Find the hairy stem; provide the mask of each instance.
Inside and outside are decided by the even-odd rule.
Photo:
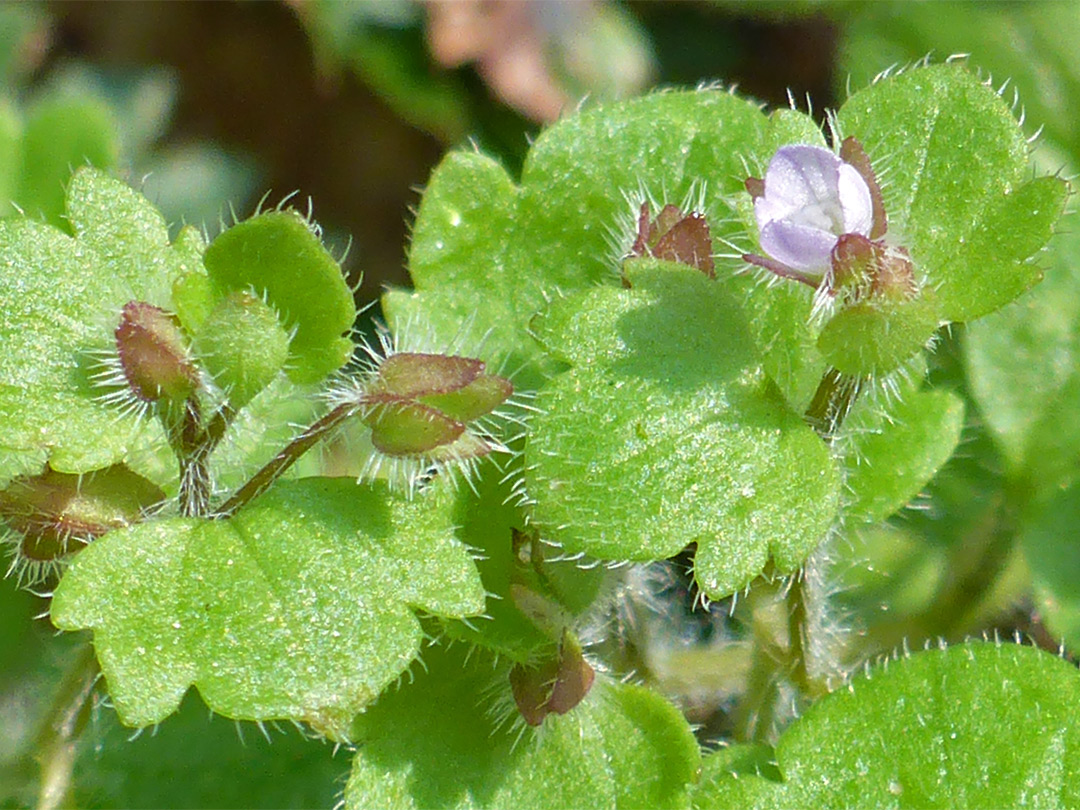
[[[88,720],[92,702],[90,698],[99,673],[97,661],[92,648],[87,644],[80,651],[65,676],[36,738],[36,755],[40,768],[40,783],[37,807],[41,810],[49,810],[70,804],[71,781],[77,750],[78,739]]]
[[[264,492],[313,446],[334,431],[363,408],[362,404],[347,402],[337,406],[310,426],[294,439],[217,509],[213,511],[211,518],[228,518],[241,508]]]
[[[205,459],[216,449],[236,415],[235,409],[226,402],[214,415],[208,423],[204,433],[204,438],[200,446],[200,451]]]
[[[787,609],[788,659],[792,681],[804,697],[815,698],[827,692],[827,683],[814,653],[815,645],[814,633],[819,631],[825,605],[820,586],[818,564],[813,553],[793,578],[784,597]],[[831,367],[825,373],[804,415],[805,420],[825,442],[831,444],[839,428],[851,410],[866,379],[845,374]]]
[[[805,420],[826,442],[831,440],[854,405],[865,379],[845,374],[831,367],[823,376],[811,402],[804,415]]]
[[[205,514],[209,501],[209,480],[206,469],[206,454],[200,451],[205,442],[205,434],[202,428],[201,406],[197,398],[193,395],[186,400],[183,406],[183,414],[178,423],[170,432],[172,437],[171,442],[179,460],[180,472],[180,513],[185,516],[197,516]]]
[[[817,649],[815,635],[820,635],[824,606],[818,562],[812,554],[790,584],[785,595],[788,623],[788,658],[792,667],[790,675],[793,682],[804,697],[814,699],[828,692],[826,668]]]

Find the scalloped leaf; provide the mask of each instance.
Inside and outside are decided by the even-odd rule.
[[[519,192],[508,174],[496,160],[474,152],[450,152],[435,169],[425,191],[415,223],[409,255],[409,267],[415,290],[389,290],[383,297],[383,310],[392,328],[404,347],[443,351],[451,348],[485,360],[493,370],[524,368],[526,384],[535,384],[537,371],[544,368],[545,359],[527,333],[528,319],[542,306],[543,298],[537,281],[506,261],[506,251],[510,243]]]
[[[0,339],[5,347],[0,357],[0,411],[4,436],[0,462],[0,479],[39,470],[47,459],[55,470],[77,473],[108,467],[165,441],[155,423],[141,423],[100,402],[89,380],[94,368],[86,353],[110,337],[121,307],[132,298],[166,302],[172,281],[199,264],[198,248],[185,233],[171,246],[165,224],[157,210],[128,186],[96,170],[84,167],[75,174],[68,187],[68,216],[75,238],[27,218],[0,221],[0,253],[4,258],[4,272],[0,274]]]
[[[845,440],[842,444],[845,469],[845,484],[848,494],[844,508],[845,518],[870,524],[885,519],[911,501],[952,455],[959,442],[965,415],[964,401],[957,394],[942,390],[921,391],[912,389],[901,392],[898,401],[883,409],[871,401],[845,421]]]
[[[917,268],[937,291],[944,317],[951,321],[972,320],[1000,308],[1040,280],[1041,272],[1031,260],[1048,240],[1063,210],[1069,187],[1058,177],[1029,178],[1028,142],[1006,103],[990,88],[957,63],[912,69],[878,82],[850,97],[838,113],[838,125],[843,134],[859,138],[883,180],[884,205],[889,217],[889,233],[903,240]]]
[[[759,574],[771,556],[780,572],[792,572],[821,539],[836,512],[840,480],[826,445],[787,405],[762,370],[736,300],[725,286],[673,264],[640,262],[630,272],[633,290],[600,288],[559,303],[536,324],[539,335],[559,357],[574,366],[541,392],[525,453],[526,482],[534,505],[534,521],[547,539],[560,543],[570,553],[583,552],[602,559],[655,560],[672,556],[691,543],[698,543],[694,572],[700,586],[712,599],[729,595]]]
[[[437,345],[458,341],[495,368],[519,369],[528,386],[553,369],[528,335],[528,320],[554,296],[588,288],[598,281],[617,282],[622,255],[632,242],[638,209],[626,198],[643,190],[678,205],[692,191],[700,190],[717,253],[722,239],[742,231],[729,215],[728,196],[740,188],[744,156],[755,157],[767,130],[767,120],[755,104],[723,91],[711,90],[660,93],[590,109],[565,119],[546,130],[532,146],[518,186],[494,160],[472,153],[453,153],[435,170],[420,208],[409,263],[417,292],[389,292],[383,304],[396,335],[429,328]]]
[[[1080,731],[1076,719],[1080,704],[1080,678],[1072,664],[1036,649],[1012,645],[977,643],[920,653],[887,663],[816,703],[781,735],[774,755],[781,782],[755,775],[761,755],[715,764],[706,758],[703,778],[693,795],[694,808],[867,807],[925,808],[1044,806],[1073,808],[1080,800]]]
[[[328,252],[305,218],[291,209],[263,213],[235,225],[218,236],[205,251],[204,260],[211,281],[221,296],[230,291],[253,291],[277,311],[284,327],[292,333],[287,373],[297,383],[315,383],[341,367],[351,357],[353,342],[343,335],[351,329],[356,316],[355,305],[338,263]]]
[[[406,668],[419,649],[422,633],[413,609],[449,617],[472,615],[483,610],[483,587],[467,549],[454,536],[449,513],[450,493],[442,492],[411,502],[341,479],[312,479],[280,483],[232,518],[224,521],[176,518],[150,522],[103,537],[81,552],[59,585],[52,606],[52,621],[64,630],[93,629],[95,647],[115,706],[125,725],[155,724],[174,711],[192,683],[215,711],[241,720],[285,718],[304,721],[329,737],[344,738],[351,718]]]
[[[466,664],[463,652],[432,650],[425,657],[427,671],[398,692],[387,693],[357,721],[359,746],[345,793],[346,810],[365,808],[413,809],[510,807],[547,808],[580,808],[687,807],[687,785],[693,780],[700,761],[697,744],[682,714],[659,696],[640,687],[598,678],[586,698],[566,715],[549,714],[538,731],[497,722],[479,700],[498,701],[513,713],[507,667],[496,667],[484,656],[476,655]]]
[[[767,120],[756,104],[724,91],[709,90],[656,93],[617,104],[599,106],[566,119],[545,131],[534,143],[522,171],[522,193],[516,216],[525,238],[516,246],[514,267],[545,280],[548,288],[566,291],[603,280],[617,281],[618,265],[636,233],[637,209],[625,196],[639,194],[642,189],[655,196],[657,204],[680,203],[696,184],[706,184],[701,193],[713,238],[731,236],[742,228],[730,218],[727,197],[742,190],[745,156],[756,155],[765,140]]]

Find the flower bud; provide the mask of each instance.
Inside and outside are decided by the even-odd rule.
[[[186,340],[174,319],[162,309],[144,302],[130,301],[123,307],[120,322],[114,333],[120,365],[126,382],[137,398],[145,402],[154,403],[164,400],[176,402],[185,400],[197,390],[199,381],[196,367],[188,355]]]
[[[468,430],[468,424],[491,413],[513,393],[513,387],[505,378],[485,372],[485,363],[475,359],[446,355],[404,352],[391,355],[382,362],[364,389],[363,400],[367,407],[362,420],[372,428],[372,444],[381,452],[394,457],[425,457],[433,461],[469,459],[485,455],[493,449],[486,440]]]

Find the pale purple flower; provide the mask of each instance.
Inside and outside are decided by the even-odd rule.
[[[754,208],[761,248],[768,257],[746,257],[751,261],[783,276],[814,284],[820,282],[831,266],[832,254],[840,236],[850,233],[869,238],[876,229],[874,198],[870,185],[858,169],[826,148],[803,144],[780,147],[768,165],[764,180],[749,180],[746,185],[754,197]]]

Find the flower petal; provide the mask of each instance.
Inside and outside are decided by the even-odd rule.
[[[836,205],[838,213],[838,172],[842,161],[828,149],[804,144],[796,144],[780,148],[770,161],[765,178],[765,196],[755,205],[755,213],[769,221],[797,216],[805,209],[820,209],[822,205]],[[830,230],[826,219],[822,224]]]
[[[787,221],[772,221],[762,227],[760,235],[760,244],[763,251],[770,257],[794,269],[824,276],[831,263],[831,252],[837,241],[837,237],[830,232],[800,224]]]
[[[841,163],[839,168],[838,187],[838,198],[842,215],[843,233],[856,233],[862,236],[869,236],[873,223],[873,202],[870,190],[865,180],[855,167],[847,163]]]
[[[870,188],[860,172],[828,149],[808,144],[794,144],[779,148],[768,164],[763,183],[763,194],[754,197],[754,210],[760,232],[761,249],[772,259],[796,271],[821,276],[829,269],[832,251],[841,235],[851,233],[866,237],[873,226],[873,202]]]

